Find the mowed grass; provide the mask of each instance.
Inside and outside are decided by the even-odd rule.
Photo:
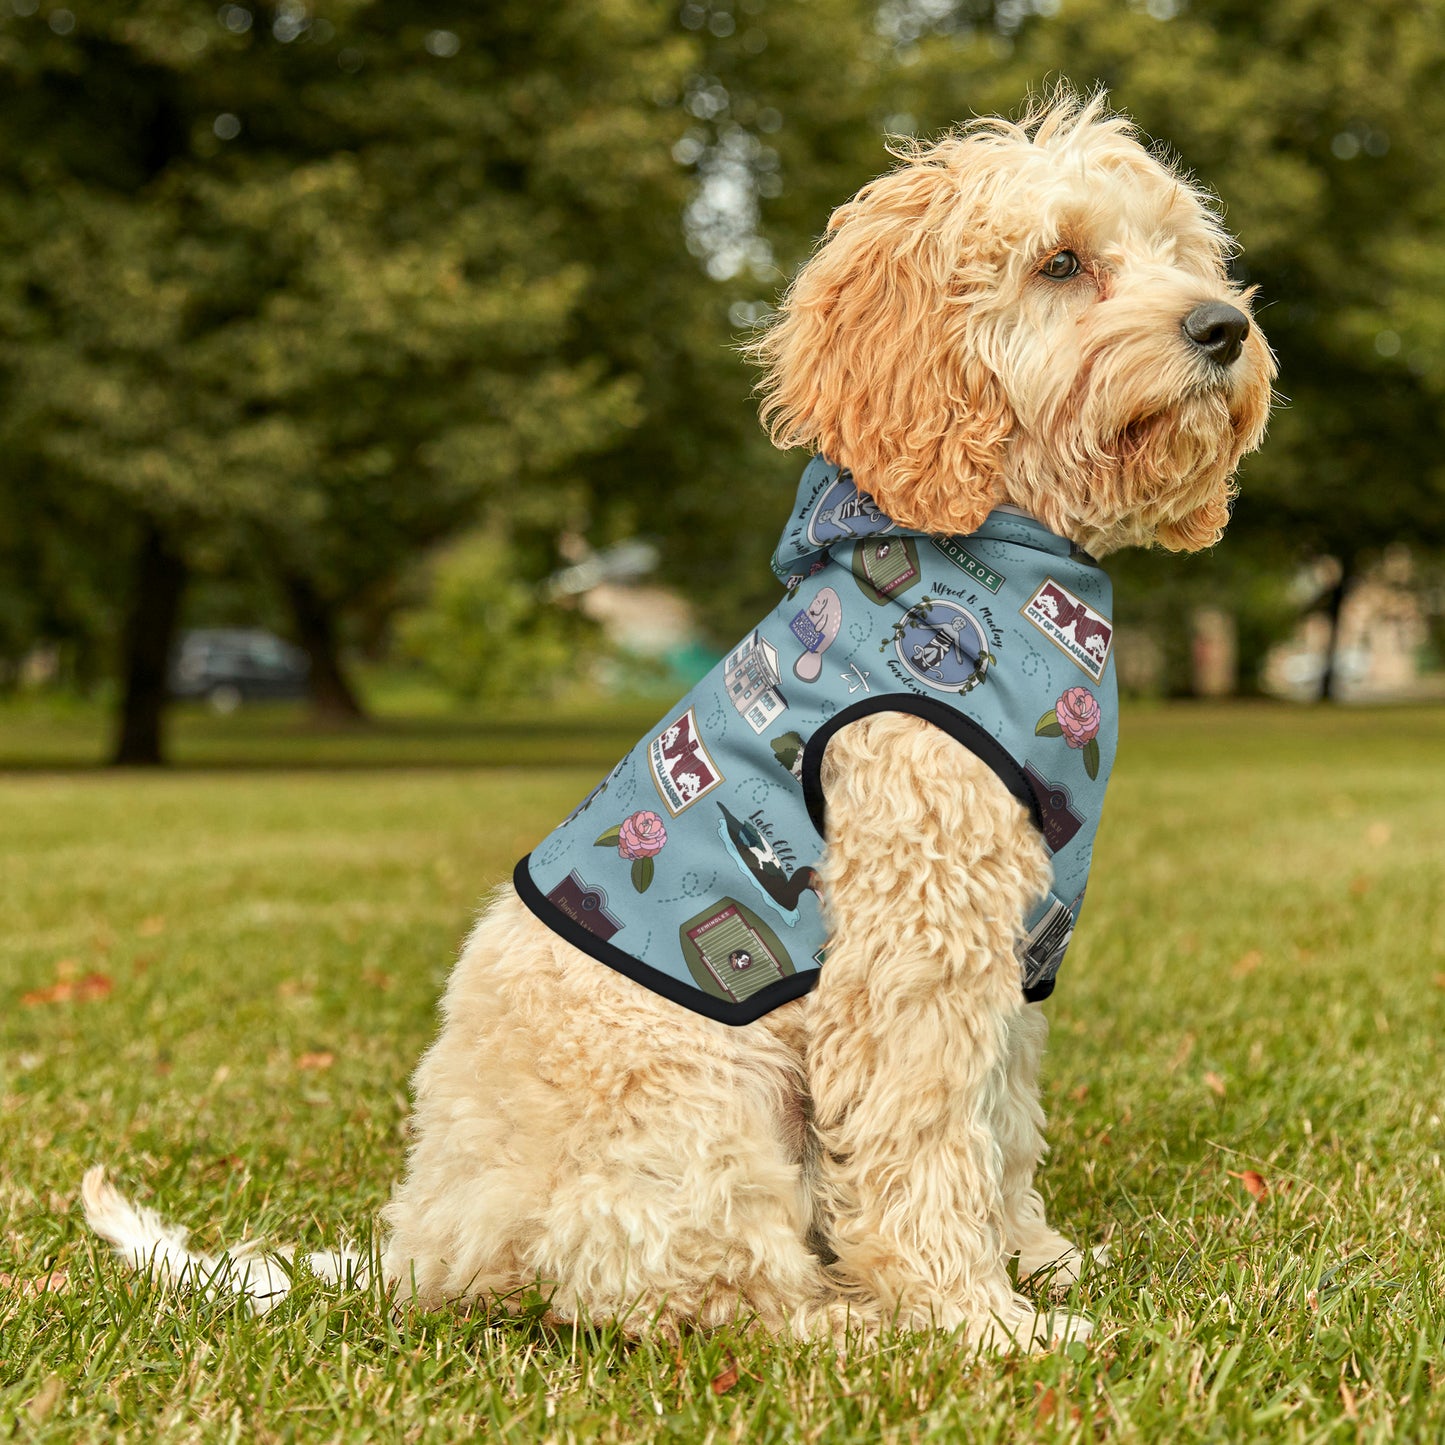
[[[1054,1151],[1042,1184],[1060,1228],[1113,1249],[1071,1301],[1099,1321],[1089,1346],[1022,1360],[976,1359],[956,1337],[907,1336],[855,1357],[729,1331],[672,1348],[465,1312],[395,1315],[373,1291],[334,1291],[306,1278],[275,1313],[257,1320],[232,1304],[168,1296],[129,1275],[85,1237],[76,1206],[80,1173],[105,1160],[133,1195],[192,1227],[202,1248],[254,1234],[317,1247],[368,1231],[404,1159],[407,1074],[433,1032],[435,998],[479,900],[636,732],[559,728],[543,735],[552,766],[379,767],[348,771],[198,771],[161,776],[38,773],[0,777],[0,1436],[42,1440],[789,1440],[1434,1441],[1445,1438],[1445,1058],[1445,712],[1239,708],[1129,711],[1084,920],[1054,1000],[1045,1093]]]

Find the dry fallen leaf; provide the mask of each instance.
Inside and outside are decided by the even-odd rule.
[[[729,1355],[729,1363],[725,1369],[712,1379],[711,1384],[712,1392],[716,1395],[721,1395],[726,1393],[736,1386],[739,1378],[739,1372],[736,1360],[733,1356]]]
[[[1433,981],[1435,986],[1440,988],[1445,989],[1445,972],[1439,972],[1434,975]]]
[[[1089,1086],[1086,1082],[1078,1086],[1070,1092],[1069,1096],[1073,1101],[1081,1103],[1086,1100],[1089,1092]]]
[[[1354,876],[1349,885],[1349,891],[1352,896],[1358,898],[1363,897],[1371,890],[1373,880],[1362,874]]]
[[[137,928],[138,934],[143,937],[157,937],[165,930],[166,922],[163,916],[156,915],[145,918],[139,924]]]
[[[1226,1084],[1224,1079],[1217,1073],[1213,1071],[1207,1071],[1203,1077],[1203,1081],[1208,1088],[1220,1098],[1224,1098],[1226,1094]]]
[[[52,985],[23,994],[20,1001],[24,1007],[72,1001],[91,1001],[109,996],[113,989],[113,983],[109,976],[98,973],[90,973],[79,979],[62,978]]]
[[[52,1373],[29,1402],[27,1408],[30,1419],[37,1424],[45,1420],[52,1412],[64,1395],[64,1383],[60,1376]]]
[[[73,992],[73,985],[68,982],[62,981],[48,987],[27,992],[21,996],[20,1002],[23,1007],[32,1007],[44,1004],[68,1000]]]
[[[1194,1049],[1196,1041],[1195,1036],[1191,1033],[1185,1033],[1174,1055],[1166,1067],[1169,1074],[1177,1071],[1190,1057]]]
[[[1037,1398],[1035,1414],[1035,1423],[1039,1426],[1051,1425],[1055,1419],[1057,1404],[1057,1395],[1053,1388],[1044,1388]]]
[[[334,1064],[334,1053],[327,1051],[316,1051],[302,1054],[295,1061],[295,1067],[299,1070],[327,1070]]]
[[[64,1267],[50,1271],[47,1275],[28,1278],[0,1271],[0,1289],[13,1289],[26,1298],[33,1298],[46,1294],[59,1294],[68,1292],[70,1286],[67,1271]]]
[[[1256,1170],[1248,1169],[1240,1172],[1228,1171],[1229,1176],[1239,1180],[1246,1191],[1256,1200],[1263,1199],[1269,1191],[1269,1184]]]
[[[1232,967],[1231,972],[1234,977],[1245,977],[1255,971],[1263,961],[1263,953],[1257,949],[1252,949],[1239,958]]]
[[[389,991],[393,985],[394,980],[390,974],[378,969],[364,969],[361,975],[362,981],[380,991]]]

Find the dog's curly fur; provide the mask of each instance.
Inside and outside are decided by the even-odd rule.
[[[992,772],[948,737],[911,716],[881,715],[858,721],[832,741],[824,765],[829,825],[823,882],[832,941],[815,991],[737,1030],[680,1009],[571,949],[504,891],[477,925],[446,995],[443,1031],[416,1074],[416,1137],[407,1178],[388,1208],[387,1271],[430,1301],[554,1281],[557,1313],[626,1318],[668,1331],[750,1313],[767,1327],[811,1334],[887,1323],[965,1325],[991,1339],[1033,1332],[1034,1307],[1012,1293],[1005,1261],[1077,1268],[1078,1252],[1046,1224],[1033,1173],[1044,1148],[1037,1085],[1044,1016],[1021,1001],[1016,953],[1024,917],[1050,877],[1042,840]],[[907,146],[900,165],[841,207],[754,352],[765,368],[764,415],[779,446],[810,446],[847,467],[890,517],[933,533],[972,532],[999,502],[1020,506],[1098,554],[1130,542],[1192,549],[1215,542],[1227,521],[1231,473],[1265,428],[1273,362],[1256,328],[1230,368],[1206,362],[1181,332],[1183,317],[1203,302],[1248,303],[1225,277],[1229,241],[1209,203],[1102,105],[1059,96],[1018,125],[986,119],[929,146]],[[1065,247],[1080,257],[1080,275],[1062,284],[1039,275],[1041,262]]]
[[[1088,1332],[1080,1318],[1044,1318],[1011,1286],[1006,1263],[1073,1276],[1081,1256],[1046,1220],[1033,1175],[1045,1148],[1037,1085],[1045,1017],[1021,998],[1018,953],[1023,920],[1050,878],[1046,850],[1022,807],[977,757],[916,717],[881,713],[851,724],[832,741],[822,767],[829,824],[822,878],[832,941],[815,990],[740,1029],[676,1006],[572,948],[502,888],[477,923],[444,995],[442,1032],[417,1068],[409,1171],[388,1206],[384,1273],[424,1304],[549,1289],[556,1317],[606,1319],[665,1334],[746,1317],[768,1330],[831,1338],[890,1326],[966,1326],[972,1343],[1025,1346]],[[1191,549],[1213,544],[1227,521],[1233,470],[1264,433],[1274,365],[1256,327],[1231,365],[1208,361],[1182,332],[1183,317],[1202,303],[1249,304],[1225,273],[1230,243],[1210,202],[1102,103],[1057,93],[1018,123],[982,119],[930,145],[908,144],[898,165],[841,207],[753,352],[765,369],[763,414],[779,446],[810,446],[846,467],[892,518],[928,532],[969,533],[1000,503],[1017,505],[1097,555],[1129,543]],[[1065,248],[1081,263],[1072,279],[1052,280],[1039,268]]]

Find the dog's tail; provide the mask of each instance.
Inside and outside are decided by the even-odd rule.
[[[178,1286],[200,1289],[207,1299],[227,1295],[243,1297],[254,1314],[264,1314],[285,1298],[291,1287],[295,1249],[288,1247],[266,1252],[255,1242],[226,1250],[215,1256],[195,1253],[187,1248],[188,1230],[166,1222],[154,1210],[133,1204],[108,1181],[103,1164],[89,1168],[82,1181],[82,1203],[87,1224],[133,1268]],[[311,1272],[332,1284],[366,1285],[370,1275],[370,1260],[349,1247],[306,1255]]]

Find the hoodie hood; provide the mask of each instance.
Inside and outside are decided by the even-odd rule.
[[[819,454],[807,465],[799,484],[793,511],[773,554],[771,567],[781,584],[790,589],[822,568],[836,544],[887,535],[922,537],[936,535],[897,524],[880,509],[869,494],[859,489],[848,469],[839,470]],[[973,536],[1037,549],[1089,565],[1098,565],[1080,548],[1019,509],[1003,505],[995,509]]]

